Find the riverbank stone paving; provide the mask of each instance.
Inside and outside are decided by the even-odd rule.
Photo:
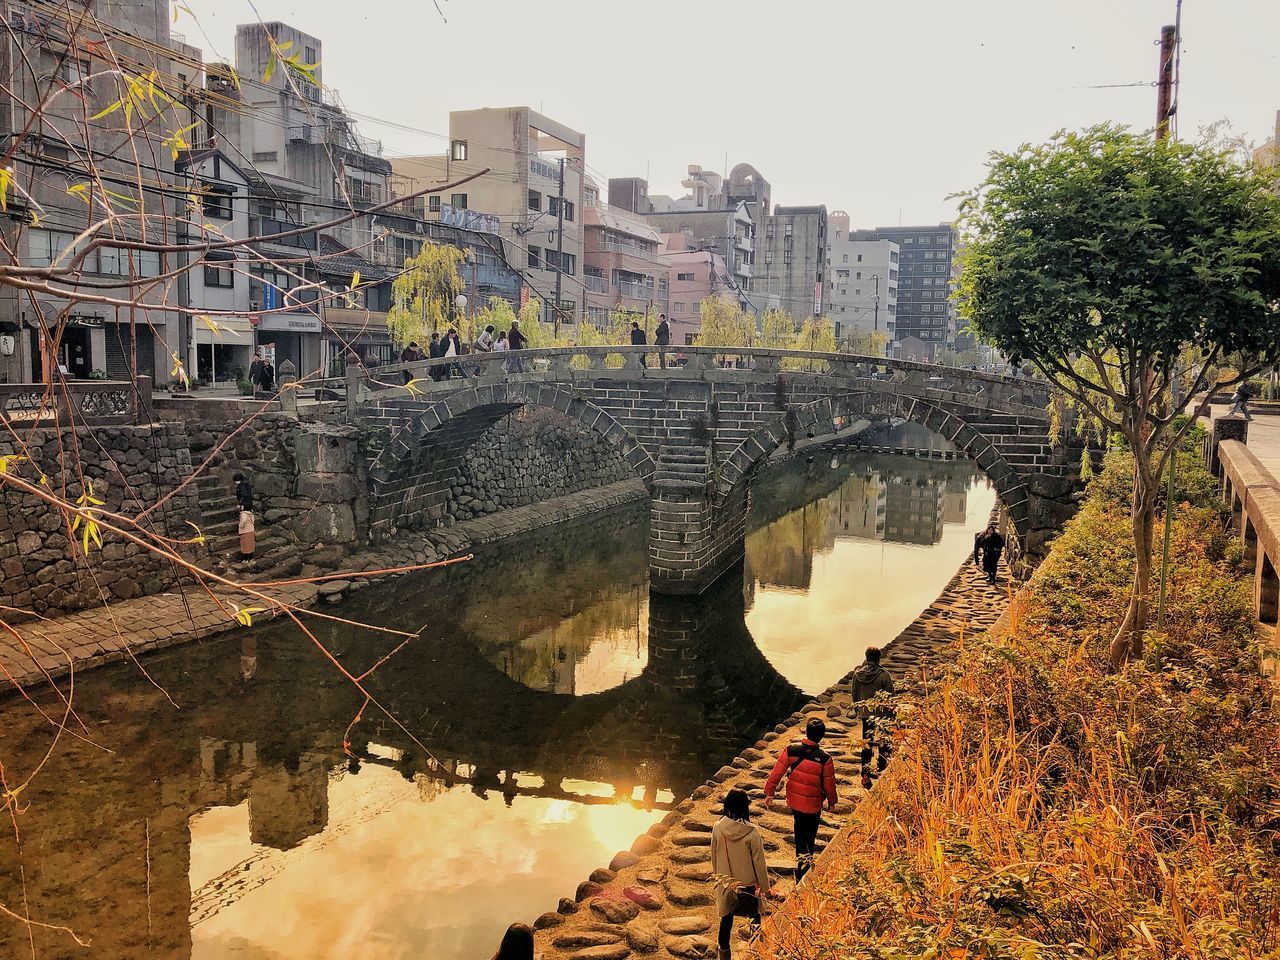
[[[853,716],[849,687],[850,673],[745,750],[633,843],[630,850],[618,852],[605,871],[596,870],[578,887],[574,900],[562,899],[558,908],[536,918],[536,954],[542,960],[619,960],[648,955],[696,960],[717,957],[716,889],[710,863],[710,833],[727,790],[740,787],[753,798],[752,820],[761,831],[774,892],[784,898],[795,887],[792,819],[779,798],[771,811],[763,809],[763,787],[779,750],[800,738],[810,717],[822,717],[828,729],[823,745],[835,760],[839,803],[822,815],[818,841],[825,848],[866,793],[860,785],[860,723]],[[900,691],[913,694],[946,657],[948,647],[961,637],[982,633],[998,622],[1008,604],[1009,574],[1003,564],[996,586],[990,586],[978,568],[966,561],[935,602],[883,649],[883,663],[893,674]],[[745,920],[735,922],[735,938],[741,943],[750,935]]]

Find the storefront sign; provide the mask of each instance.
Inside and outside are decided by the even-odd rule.
[[[822,283],[820,281],[815,283],[815,297],[813,313],[814,316],[818,316],[821,314],[822,288]]]
[[[284,331],[302,333],[319,333],[322,328],[320,318],[309,314],[286,314],[270,314],[262,316],[258,325],[258,329],[266,331]]]
[[[473,231],[494,234],[498,234],[500,229],[500,222],[498,217],[492,215],[453,206],[449,204],[440,204],[439,222],[443,224]]]

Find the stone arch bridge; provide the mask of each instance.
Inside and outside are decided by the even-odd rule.
[[[400,529],[427,526],[443,516],[449,485],[470,445],[501,418],[528,405],[557,409],[605,438],[632,467],[651,495],[650,568],[653,588],[670,593],[699,593],[741,555],[751,478],[774,452],[853,433],[874,419],[895,418],[920,423],[949,440],[976,462],[997,489],[1028,556],[1037,557],[1071,511],[1081,451],[1051,443],[1046,386],[1036,382],[914,362],[839,354],[749,348],[683,347],[661,367],[657,347],[583,347],[546,349],[399,364],[347,374],[347,415],[385,438],[369,466],[370,536],[377,541]],[[436,381],[431,374],[453,366],[454,377]]]

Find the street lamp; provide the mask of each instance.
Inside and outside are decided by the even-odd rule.
[[[456,310],[455,316],[465,316],[468,303],[468,299],[465,294],[458,294],[455,299],[454,303]]]

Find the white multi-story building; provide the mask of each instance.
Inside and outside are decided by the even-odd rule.
[[[851,347],[865,349],[874,342],[879,353],[888,354],[895,338],[900,252],[896,242],[885,240],[849,240],[849,214],[838,211],[830,215],[828,246],[828,278],[827,315],[835,322],[838,341]]]

